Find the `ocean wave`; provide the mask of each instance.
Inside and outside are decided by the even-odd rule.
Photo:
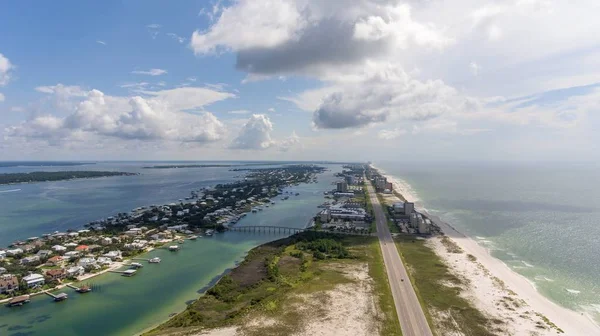
[[[487,237],[475,236],[476,239],[481,240],[485,240],[486,238]]]
[[[531,264],[530,264],[525,261],[522,261],[521,259],[521,262],[527,267],[532,268],[535,266]]]
[[[539,275],[541,276],[536,276],[534,279],[537,281],[554,282],[554,280],[550,278],[543,276]]]
[[[0,190],[0,193],[8,193],[21,191],[23,189],[13,189],[9,190]]]
[[[571,294],[572,294],[576,295],[580,293],[582,291],[566,288],[564,289]]]

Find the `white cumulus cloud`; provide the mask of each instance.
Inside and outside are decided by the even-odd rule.
[[[168,72],[166,71],[167,70],[154,68],[146,71],[142,70],[135,70],[130,73],[134,74],[143,75],[158,76],[166,74]]]
[[[257,150],[263,150],[269,148],[275,144],[271,136],[273,129],[273,125],[267,116],[262,114],[253,114],[246,122],[237,136],[231,143],[230,148],[234,149]]]

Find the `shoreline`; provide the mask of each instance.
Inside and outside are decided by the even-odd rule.
[[[501,260],[493,257],[485,247],[480,245],[473,239],[438,217],[430,214],[423,206],[420,199],[414,195],[409,184],[389,174],[375,165],[370,165],[376,169],[392,183],[395,189],[407,200],[415,202],[419,211],[427,215],[441,230],[444,234],[458,245],[466,254],[470,254],[476,257],[478,262],[493,276],[503,281],[508,289],[516,293],[519,299],[524,300],[532,310],[542,314],[564,331],[564,335],[591,335],[600,334],[600,326],[588,315],[583,312],[578,312],[559,305],[541,294],[526,277],[516,272]],[[490,297],[481,297],[473,290],[469,290],[469,294],[484,303]],[[461,272],[465,277],[470,275],[465,272]],[[440,250],[434,249],[436,253],[440,254]]]

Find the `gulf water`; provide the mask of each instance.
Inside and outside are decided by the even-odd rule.
[[[69,300],[56,304],[47,296],[36,296],[25,306],[11,309],[0,307],[0,335],[132,335],[154,326],[168,319],[169,315],[183,310],[187,304],[195,299],[225,272],[236,265],[250,249],[262,243],[283,237],[283,234],[229,232],[185,242],[180,251],[173,253],[166,250],[155,250],[147,254],[147,258],[158,256],[163,260],[160,264],[146,264],[135,277],[127,278],[111,273],[101,275],[88,281],[99,290],[82,296],[67,288],[59,291],[69,293]],[[150,163],[128,162],[124,163],[99,163],[87,166],[67,167],[2,167],[0,172],[22,171],[81,170],[108,170],[140,172],[139,176],[120,177],[0,186],[0,246],[45,233],[79,227],[92,220],[103,218],[141,206],[168,203],[189,196],[190,191],[220,183],[227,183],[239,178],[245,173],[219,168],[142,169],[143,166],[168,163]],[[318,183],[293,186],[286,189],[301,194],[284,201],[275,198],[276,204],[256,214],[249,214],[236,225],[260,225],[304,228],[318,210],[317,206],[323,202],[323,191],[331,189],[335,180],[334,173],[342,170],[340,165],[326,165],[330,170],[318,176]]]
[[[420,205],[488,248],[491,254],[504,262],[515,271],[525,276],[538,291],[553,301],[570,309],[591,315],[596,321],[600,320],[600,166],[591,164],[551,163],[536,164],[512,163],[423,163],[377,162],[377,166],[396,178],[405,182],[417,198]]]

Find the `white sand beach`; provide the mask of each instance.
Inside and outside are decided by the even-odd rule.
[[[540,294],[530,282],[523,276],[515,272],[500,260],[491,256],[487,249],[440,219],[427,213],[425,209],[418,209],[429,216],[435,224],[439,226],[444,233],[448,237],[462,249],[465,253],[450,253],[440,242],[438,237],[430,240],[429,244],[451,268],[455,274],[468,280],[470,284],[463,294],[472,301],[476,307],[491,317],[507,322],[506,329],[512,335],[557,335],[557,330],[543,320],[543,315],[558,328],[564,331],[564,335],[579,335],[583,336],[600,335],[600,327],[590,318],[582,313],[576,312],[558,305]],[[391,176],[387,176],[388,180],[394,184],[394,189],[409,201],[414,201],[418,208],[419,200],[409,185]],[[380,173],[385,175],[384,171],[375,167]],[[469,254],[476,258],[468,258]],[[540,325],[546,326],[544,330]]]

